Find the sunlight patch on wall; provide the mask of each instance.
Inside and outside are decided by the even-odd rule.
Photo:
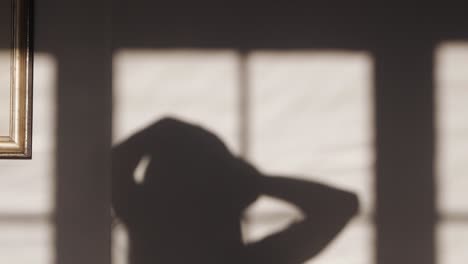
[[[373,209],[372,170],[373,163],[372,104],[372,58],[368,53],[336,51],[290,51],[286,52],[254,51],[248,54],[242,54],[229,50],[119,50],[114,56],[114,144],[119,142],[165,115],[170,115],[201,124],[221,137],[235,153],[239,153],[239,139],[241,129],[247,132],[250,152],[249,158],[264,171],[324,182],[356,192],[360,196],[364,213],[371,213]],[[335,242],[310,263],[343,263],[370,264],[372,259],[373,226],[362,215],[345,229]],[[303,216],[296,209],[283,202],[268,198],[263,198],[250,208],[243,225],[243,233],[246,241],[252,241],[284,227]],[[114,227],[113,250],[115,264],[126,264],[127,235],[122,225]],[[245,98],[249,104],[244,117],[240,108],[240,89],[246,91]],[[239,126],[246,120],[247,128]]]
[[[115,225],[113,225],[112,232],[112,264],[127,264],[128,262],[128,257],[129,239],[128,234],[125,227],[122,223],[115,223]]]
[[[54,171],[55,153],[55,91],[56,65],[54,60],[51,56],[44,54],[36,54],[34,64],[35,75],[34,82],[34,105],[33,140],[34,144],[33,151],[33,159],[28,161],[20,160],[0,160],[0,201],[0,215],[2,212],[24,214],[22,213],[33,214],[51,213],[53,207],[52,200],[52,178]]]
[[[28,263],[47,264],[52,263],[54,246],[53,241],[53,228],[49,219],[53,212],[53,184],[55,168],[55,145],[56,103],[55,99],[57,71],[55,58],[47,54],[36,53],[34,61],[34,98],[33,147],[32,160],[0,160],[0,263],[30,264]]]
[[[450,264],[459,264],[464,263],[468,257],[466,246],[468,242],[468,159],[466,153],[468,149],[468,57],[468,42],[448,42],[439,46],[435,52],[436,62],[436,72],[437,114],[437,154],[438,196],[438,210],[444,221],[439,224],[438,229],[439,263]]]
[[[239,59],[236,52],[227,50],[120,50],[114,56],[114,142],[120,141],[150,124],[160,118],[168,115],[200,124],[219,135],[233,151],[237,151],[238,132],[236,128],[238,121],[237,113],[238,103],[237,96]]]
[[[41,222],[39,223],[23,223],[20,221],[16,221],[11,223],[0,223],[0,250],[0,263],[9,263],[28,264],[32,263],[45,264],[53,264],[53,257],[52,253],[53,245],[52,237],[53,229],[50,223]]]
[[[438,263],[443,264],[465,264],[468,256],[467,250],[468,240],[468,221],[467,221],[463,223],[444,222],[439,225],[438,236],[438,245],[439,259]]]
[[[268,51],[260,51],[250,54],[248,60],[249,83],[251,88],[252,132],[252,159],[264,172],[322,182],[356,192],[359,196],[363,212],[370,213],[373,207],[373,192],[372,187],[374,154],[373,153],[372,87],[373,73],[372,57],[366,52],[316,51],[278,52]],[[353,263],[370,263],[372,258],[372,226],[356,222],[351,225],[319,256],[310,263],[343,263],[340,259],[349,264],[350,258],[343,257],[352,255]],[[263,223],[253,223],[252,229],[260,228]]]
[[[175,117],[193,123],[199,124],[218,135],[234,153],[238,151],[238,92],[239,58],[236,52],[228,50],[120,50],[113,56],[114,122],[113,135],[115,144],[121,141],[161,118],[167,116]],[[117,224],[113,229],[113,264],[127,264],[128,248],[128,235],[123,224]],[[135,175],[136,180],[143,180],[142,172],[138,171]]]
[[[443,213],[447,213],[463,211],[468,213],[468,199],[467,195],[468,185],[468,156],[465,154],[468,149],[468,64],[468,43],[455,43],[441,45],[437,51],[436,57],[437,61],[436,81],[437,89],[437,97],[438,143],[437,147],[438,151],[439,199],[439,208]]]

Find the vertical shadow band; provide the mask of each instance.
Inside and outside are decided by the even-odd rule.
[[[375,99],[376,121],[376,184],[377,204],[376,208],[377,236],[376,260],[378,264],[432,264],[436,263],[435,240],[435,207],[436,195],[435,191],[434,158],[435,148],[433,64],[433,45],[432,40],[413,36],[409,38],[400,35],[391,37],[382,40],[376,49]]]
[[[52,50],[58,63],[57,104],[57,145],[55,195],[55,262],[62,264],[107,264],[111,262],[110,257],[110,164],[112,99],[111,73],[112,69],[110,17],[109,1],[95,2],[86,0],[76,4],[66,3],[43,3],[43,6],[53,6],[57,11],[56,16],[52,16],[44,27],[53,35],[47,46]]]

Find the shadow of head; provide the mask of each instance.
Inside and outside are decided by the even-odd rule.
[[[189,210],[196,207],[198,211],[210,212],[215,209],[217,212],[229,210],[234,214],[240,215],[243,209],[249,204],[254,201],[257,195],[256,180],[260,175],[256,169],[241,159],[234,156],[217,136],[200,126],[188,123],[172,118],[164,118],[153,124],[149,129],[146,142],[147,152],[151,159],[145,174],[144,181],[141,185],[141,190],[147,200],[152,202],[161,201],[181,208],[185,207]]]

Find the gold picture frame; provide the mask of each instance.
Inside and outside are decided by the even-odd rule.
[[[0,122],[8,122],[9,132],[7,135],[0,135],[0,158],[31,158],[32,146],[32,57],[32,35],[31,37],[32,5],[31,0],[11,0],[12,23],[12,38],[10,50],[11,54],[10,59],[10,105],[9,120],[0,120]]]

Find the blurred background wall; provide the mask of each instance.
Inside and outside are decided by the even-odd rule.
[[[87,1],[71,2],[42,0],[34,2],[33,34],[34,38],[34,115],[33,160],[0,160],[0,263],[110,263],[110,196],[109,187],[111,115],[111,76],[110,1]],[[4,105],[8,98],[2,97],[0,103]],[[10,47],[0,47],[3,51]]]
[[[173,4],[142,0],[60,2],[49,0],[35,1],[34,153],[31,161],[0,160],[0,263],[110,263],[109,148],[154,120],[168,114],[201,124],[220,135],[234,152],[245,157],[265,171],[283,173],[325,182],[355,191],[360,196],[362,212],[328,248],[310,263],[418,263],[461,264],[466,257],[465,246],[468,242],[467,165],[465,153],[468,141],[465,103],[468,95],[468,21],[462,7],[444,3],[409,6],[378,7],[364,1],[344,4],[336,1],[303,5],[245,2]],[[256,239],[300,216],[293,208],[274,200],[261,199],[249,212],[243,227],[246,239]],[[113,232],[113,263],[125,263],[126,245],[125,230],[118,225]]]

